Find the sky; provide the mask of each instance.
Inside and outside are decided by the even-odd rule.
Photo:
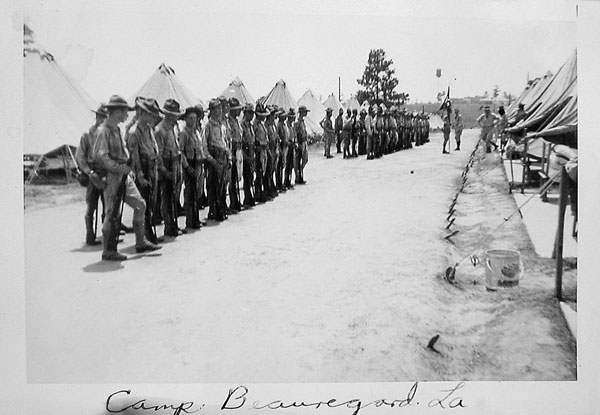
[[[22,20],[31,26],[39,44],[54,55],[61,66],[76,78],[96,101],[105,101],[114,93],[131,98],[163,61],[172,67],[182,82],[202,101],[218,96],[235,77],[239,77],[255,99],[267,94],[279,79],[283,79],[295,99],[299,99],[308,88],[324,101],[329,94],[338,92],[338,76],[341,81],[342,98],[347,98],[359,89],[356,79],[362,77],[370,49],[383,48],[393,63],[399,83],[396,91],[410,93],[411,102],[435,101],[437,92],[450,86],[453,97],[482,95],[497,85],[502,90],[517,96],[523,90],[527,79],[556,71],[576,46],[575,1],[557,0],[500,1],[496,0],[353,1],[168,1],[146,0],[93,2],[84,0],[51,2],[31,0],[24,3]],[[442,70],[442,78],[435,77],[437,67]]]

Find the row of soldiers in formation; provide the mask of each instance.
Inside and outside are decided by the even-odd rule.
[[[208,219],[219,221],[227,219],[228,215],[273,199],[280,193],[292,188],[292,172],[295,184],[305,184],[303,169],[308,162],[308,136],[304,119],[309,110],[301,105],[297,111],[259,104],[242,106],[235,97],[228,100],[222,97],[210,101],[208,122],[204,122],[204,109],[200,106],[188,107],[184,111],[176,100],[168,99],[161,109],[155,99],[138,97],[133,108],[121,96],[115,95],[96,111],[96,122],[81,138],[76,157],[82,176],[88,178],[86,198],[86,245],[97,245],[94,217],[98,211],[98,199],[103,201],[103,260],[120,261],[128,258],[116,250],[122,226],[121,221],[123,202],[133,208],[133,229],[136,239],[135,252],[141,253],[160,249],[164,238],[158,237],[155,226],[164,220],[164,236],[174,237],[207,224],[199,219],[199,210],[205,206],[209,207]],[[180,229],[177,222],[179,201],[183,186],[186,229]],[[129,112],[135,110],[136,114],[122,139],[119,125],[127,120]],[[243,175],[243,204],[241,200],[239,183]],[[185,121],[185,127],[179,130],[178,120]]]
[[[343,152],[343,159],[365,155],[368,160],[379,158],[383,155],[406,149],[412,148],[413,142],[417,147],[429,141],[429,125],[428,116],[422,113],[408,113],[405,109],[399,110],[393,105],[389,109],[383,104],[369,106],[368,111],[362,108],[359,114],[357,109],[346,109],[346,116],[343,109],[339,108],[339,113],[333,125],[331,118],[333,111],[330,107],[326,109],[326,117],[319,123],[324,131],[324,157],[332,159],[331,146],[335,141],[338,154]]]

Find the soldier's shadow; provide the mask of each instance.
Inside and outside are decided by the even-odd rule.
[[[92,246],[84,244],[81,247],[73,249],[69,252],[84,252],[82,253],[89,252],[95,252],[102,251],[103,249],[103,245],[101,244],[96,245]]]
[[[95,263],[90,264],[82,268],[84,272],[96,273],[100,273],[113,272],[118,270],[124,268],[121,262],[105,261],[102,260]]]

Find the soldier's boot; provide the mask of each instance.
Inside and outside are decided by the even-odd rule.
[[[92,246],[99,245],[101,242],[96,239],[96,235],[94,231],[93,220],[93,218],[85,216],[86,236],[86,245]]]
[[[162,248],[162,246],[153,244],[146,239],[145,234],[145,228],[143,223],[139,223],[135,222],[133,227],[135,232],[136,242],[135,247],[136,253],[140,253],[158,250]]]
[[[117,246],[120,230],[120,226],[119,219],[117,218],[112,221],[108,232],[103,232],[103,238],[104,250],[102,256],[102,260],[113,261],[122,261],[127,259],[127,256],[124,255],[117,252]]]
[[[457,141],[455,151],[460,151],[460,143],[461,145],[460,141]]]

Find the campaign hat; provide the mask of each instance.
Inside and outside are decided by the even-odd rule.
[[[165,101],[162,110],[166,115],[170,115],[181,116],[184,112],[181,110],[180,105],[175,99],[170,98]]]
[[[116,109],[125,108],[129,111],[133,111],[135,107],[132,107],[128,104],[126,100],[120,96],[115,94],[111,96],[107,104],[105,104],[105,108],[109,109],[114,108]]]
[[[298,113],[302,113],[303,112],[307,113],[311,111],[307,107],[303,105],[298,108]]]
[[[237,98],[233,97],[228,100],[228,103],[230,110],[235,110],[244,108],[243,107],[243,106],[239,101]]]

